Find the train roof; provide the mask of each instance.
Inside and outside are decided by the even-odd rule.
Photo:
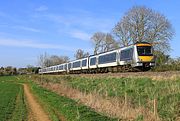
[[[119,49],[113,49],[109,51],[103,52],[96,54],[94,54],[89,56],[94,56],[104,53],[110,52],[116,50],[118,50],[123,48],[127,48],[134,45],[140,44],[144,44],[145,46],[145,44],[149,45],[147,44],[152,45],[151,43],[143,41],[144,42],[137,42],[133,44],[131,44],[127,46],[118,48]]]
[[[152,46],[152,44],[147,42],[138,42],[136,43],[135,44],[135,45],[140,46]]]

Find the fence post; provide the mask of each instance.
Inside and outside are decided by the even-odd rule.
[[[157,107],[158,109],[157,105],[158,107],[157,101],[158,100],[154,98],[153,102],[154,104],[154,114],[156,121],[157,119]]]

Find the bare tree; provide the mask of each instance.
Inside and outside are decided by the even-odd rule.
[[[109,51],[110,50],[115,49],[119,47],[113,36],[109,33],[96,32],[91,38],[92,42],[93,40],[94,50],[94,54],[96,54]]]
[[[38,57],[38,63],[43,69],[43,67],[47,67],[60,64],[65,63],[69,61],[69,57],[65,56],[63,56],[51,55],[51,56],[46,53],[42,54]]]
[[[103,47],[103,50],[101,51],[106,52],[115,49],[119,48],[119,46],[118,43],[115,41],[114,37],[110,33],[107,33],[104,40],[104,43],[102,47]],[[104,46],[104,47],[103,47]]]
[[[38,57],[38,65],[43,68],[46,67],[50,66],[49,65],[49,59],[48,61],[49,55],[45,52],[44,54],[40,54]]]
[[[94,33],[94,34],[91,38],[92,41],[94,46],[94,54],[97,54],[101,52],[102,44],[104,40],[105,36],[105,33],[99,32],[98,32]]]
[[[172,37],[174,33],[172,26],[168,19],[163,15],[157,12],[143,6],[135,6],[127,12],[123,18],[117,23],[113,29],[113,33],[118,37],[121,46],[127,46],[134,43],[138,42],[147,41],[145,42],[155,43],[155,49],[162,52],[167,52],[170,50],[169,41]]]
[[[89,53],[88,52],[84,52],[82,49],[78,49],[76,52],[76,54],[74,55],[76,59],[80,59],[86,57],[90,56],[89,55]]]
[[[49,61],[50,59],[50,66],[56,65],[64,63],[67,63],[69,61],[69,57],[65,56],[61,56],[54,55],[50,56]]]

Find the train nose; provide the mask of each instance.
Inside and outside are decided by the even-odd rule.
[[[154,57],[152,56],[139,56],[139,60],[142,62],[151,62],[152,61]]]

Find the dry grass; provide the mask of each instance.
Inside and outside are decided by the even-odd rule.
[[[49,82],[45,83],[41,83],[37,82],[38,83],[42,86],[55,92],[59,94],[67,97],[77,101],[80,103],[81,103],[94,109],[95,111],[103,113],[111,117],[116,117],[120,119],[127,120],[133,120],[137,118],[139,116],[143,116],[144,118],[144,120],[153,121],[155,120],[155,117],[152,112],[151,112],[143,107],[133,107],[131,103],[130,105],[130,101],[125,103],[125,101],[119,98],[113,98],[103,97],[99,95],[96,93],[88,93],[88,94],[80,92],[79,90],[68,87],[62,80],[61,84],[53,83]]]
[[[148,121],[161,120],[157,117],[157,119],[152,111],[153,107],[153,100],[148,101],[146,106],[150,108],[147,109],[140,105],[140,106],[135,107],[130,99],[127,100],[127,102],[123,99],[119,97],[108,97],[108,95],[103,95],[103,96],[99,94],[99,90],[101,90],[101,88],[96,89],[87,93],[85,92],[79,91],[78,88],[70,88],[70,85],[65,84],[68,83],[61,80],[62,81],[56,81],[59,83],[53,82],[52,83],[52,80],[53,80],[57,80],[53,78],[54,76],[48,74],[48,79],[49,77],[51,81],[40,81],[36,83],[41,83],[42,86],[51,90],[61,95],[68,97],[94,109],[95,111],[103,113],[111,117],[116,117],[120,119],[127,120],[134,120],[138,118],[136,117],[143,117],[143,120]],[[162,86],[162,91],[161,95],[165,95],[177,93],[179,92],[179,86],[177,85],[171,85],[171,83],[168,83],[168,81],[177,81],[180,77],[180,72],[141,72],[135,73],[131,72],[129,73],[118,73],[98,74],[88,74],[72,75],[70,76],[76,77],[76,76],[80,77],[91,78],[95,78],[95,79],[112,77],[119,78],[142,78],[147,77],[153,79],[151,80],[160,81],[167,81],[167,84],[166,86],[170,87],[168,88],[164,87],[164,89]],[[58,75],[60,76],[56,76],[56,78],[60,79],[64,79],[60,77],[63,75]],[[179,116],[177,116],[175,120],[179,120]],[[106,87],[104,86],[102,85],[102,87]],[[160,114],[159,117],[161,117],[162,118]],[[159,101],[158,104],[160,104]]]
[[[118,73],[113,73],[97,74],[82,74],[79,76],[86,77],[96,78],[107,77],[111,77],[124,78],[122,77],[127,78],[143,78],[141,77],[151,78],[153,80],[159,81],[172,80],[176,80],[180,78],[180,71],[167,71],[165,72],[134,72]]]

